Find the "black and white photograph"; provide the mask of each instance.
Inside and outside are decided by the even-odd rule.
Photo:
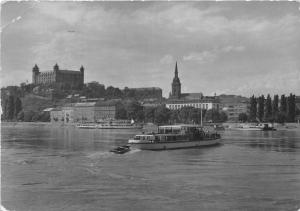
[[[0,211],[199,211],[300,211],[300,3],[296,1],[48,1],[30,1],[6,1],[1,3],[1,194]]]

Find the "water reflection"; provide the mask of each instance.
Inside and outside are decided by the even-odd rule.
[[[249,146],[255,148],[266,151],[285,152],[295,152],[300,150],[300,146],[299,142],[300,138],[300,131],[237,131],[239,132],[233,131],[228,131],[224,135],[225,142],[239,145],[244,146]]]

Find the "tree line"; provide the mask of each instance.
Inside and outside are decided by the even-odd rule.
[[[116,119],[133,119],[139,122],[162,124],[174,124],[179,123],[196,124],[200,124],[201,120],[201,109],[192,107],[184,107],[178,110],[171,110],[165,107],[165,105],[161,105],[156,107],[144,107],[136,101],[130,101],[127,103],[118,103],[116,111]],[[205,110],[205,108],[202,112],[202,120],[208,122],[223,122],[227,121],[227,116],[224,112],[220,112],[214,109]]]
[[[21,99],[17,96],[9,95],[9,96],[2,98],[1,105],[2,103],[2,111],[1,120],[8,121],[26,121],[24,122],[39,121],[46,122],[50,121],[50,116],[49,112],[41,112],[29,110],[28,111],[23,109],[22,103]]]
[[[8,96],[2,99],[1,102],[2,106],[1,104],[3,110],[2,111],[2,115],[1,119],[4,120],[8,120],[12,121],[13,120],[17,120],[23,118],[21,117],[22,107],[22,103],[19,97],[11,95],[8,95]]]
[[[300,111],[296,109],[296,97],[292,92],[289,96],[281,95],[280,100],[278,95],[274,95],[273,99],[272,99],[269,93],[265,99],[265,96],[263,95],[256,97],[253,95],[250,99],[250,108],[249,115],[246,120],[253,122],[258,121],[277,122],[281,123],[288,122],[294,122],[296,116],[299,112]],[[240,116],[240,120],[243,119],[244,121],[245,117],[244,115]]]

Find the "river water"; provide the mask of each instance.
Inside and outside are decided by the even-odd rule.
[[[113,154],[108,151],[118,145],[125,144],[128,138],[140,131],[134,130],[100,130],[80,129],[73,127],[50,127],[46,125],[37,126],[29,125],[7,125],[3,124],[1,134],[2,138],[1,143],[1,186],[2,204],[6,209],[20,211],[63,210],[131,210],[135,211],[146,210],[262,210],[289,210],[294,211],[300,209],[300,130],[264,132],[260,131],[226,131],[222,133],[223,142],[220,146],[196,149],[188,149],[164,151],[143,151],[135,150],[122,155]]]

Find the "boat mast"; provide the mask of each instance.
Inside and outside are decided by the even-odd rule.
[[[200,117],[201,123],[200,121],[201,124],[201,128],[203,126],[202,117],[202,105],[200,103]]]

